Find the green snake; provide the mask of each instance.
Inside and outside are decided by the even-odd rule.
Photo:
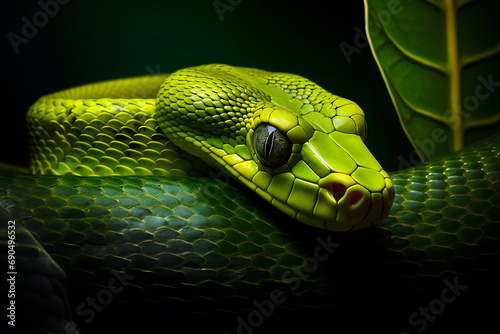
[[[475,283],[477,271],[497,271],[500,246],[499,135],[432,162],[390,174],[386,173],[363,143],[367,129],[363,111],[353,102],[330,93],[299,75],[214,64],[183,69],[168,75],[155,75],[108,81],[72,88],[40,98],[27,112],[31,141],[31,175],[5,171],[0,176],[0,214],[3,223],[16,220],[17,288],[46,307],[30,305],[25,315],[19,307],[18,316],[31,328],[63,332],[100,325],[105,321],[144,311],[149,317],[186,317],[187,327],[216,325],[227,332],[247,332],[293,312],[314,317],[353,317],[351,311],[337,311],[374,307],[376,298],[421,298],[425,302],[442,289],[443,281]],[[406,318],[420,305],[410,303],[400,318],[401,331],[409,326]],[[54,277],[38,284],[20,274]],[[88,296],[97,296],[97,305],[89,303]],[[63,291],[67,280],[69,300]]]

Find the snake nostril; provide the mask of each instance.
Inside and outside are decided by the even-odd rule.
[[[331,183],[330,186],[330,191],[333,196],[337,202],[343,197],[346,191],[346,187],[343,184],[339,183]]]
[[[362,199],[363,195],[362,193],[358,191],[355,191],[351,193],[348,198],[351,205],[355,205],[357,203]]]

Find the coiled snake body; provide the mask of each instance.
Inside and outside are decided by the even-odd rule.
[[[94,326],[113,314],[114,307],[122,307],[114,314],[118,320],[131,309],[153,315],[186,315],[187,319],[209,319],[228,331],[252,331],[266,319],[289,313],[353,316],[352,309],[377,308],[380,299],[393,298],[392,311],[403,297],[425,299],[440,288],[444,279],[473,284],[477,271],[498,270],[500,199],[499,135],[441,159],[388,175],[362,142],[367,130],[363,112],[355,103],[334,95],[300,76],[216,64],[185,69],[169,74],[110,81],[70,89],[41,98],[28,112],[32,151],[31,175],[3,173],[0,177],[0,200],[4,221],[15,220],[18,258],[30,258],[30,264],[18,260],[18,271],[26,277],[52,275],[53,279],[18,282],[26,295],[36,297],[45,308],[26,306],[30,326],[68,333],[68,323],[77,327]],[[71,303],[61,292],[65,274],[69,282]],[[402,324],[418,304],[411,303],[403,312]],[[98,306],[89,303],[89,296],[97,296]]]

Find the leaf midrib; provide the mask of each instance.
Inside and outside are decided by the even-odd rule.
[[[465,130],[463,119],[461,112],[461,91],[460,87],[461,73],[461,67],[458,49],[458,38],[456,16],[457,12],[457,8],[454,0],[446,0],[446,3],[444,7],[445,15],[448,64],[448,76],[450,88],[450,97],[451,119],[448,123],[452,131],[453,145],[453,149],[457,150],[463,147],[464,143],[463,135]]]

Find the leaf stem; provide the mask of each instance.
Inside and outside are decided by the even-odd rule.
[[[461,93],[460,80],[461,73],[458,46],[456,14],[457,14],[457,7],[454,0],[446,0],[445,10],[446,20],[446,35],[447,39],[448,61],[449,67],[448,71],[450,83],[450,98],[451,116],[450,126],[453,132],[453,149],[457,150],[463,147],[464,143],[463,137],[464,129],[464,124],[461,111]]]

